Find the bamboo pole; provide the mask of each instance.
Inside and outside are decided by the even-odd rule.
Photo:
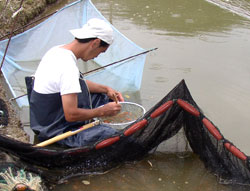
[[[44,147],[59,141],[71,136],[72,136],[80,132],[90,128],[99,124],[100,124],[100,121],[98,120],[96,121],[95,121],[91,123],[85,125],[78,129],[74,131],[69,131],[60,135],[54,137],[45,141],[35,145],[34,147]]]

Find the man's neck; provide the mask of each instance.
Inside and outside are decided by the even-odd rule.
[[[82,56],[87,49],[88,47],[88,43],[80,43],[76,40],[75,40],[70,43],[63,45],[62,48],[72,51],[74,55],[75,55],[77,59],[82,58]]]

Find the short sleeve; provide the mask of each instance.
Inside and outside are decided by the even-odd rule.
[[[60,91],[61,95],[63,95],[73,93],[77,93],[81,92],[81,89],[79,81],[79,71],[77,65],[76,67],[76,63],[73,63],[69,61],[65,63],[61,69],[60,84]]]

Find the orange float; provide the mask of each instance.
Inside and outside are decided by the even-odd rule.
[[[95,146],[96,149],[100,149],[111,145],[116,142],[120,140],[120,137],[118,136],[110,138],[109,138],[105,140],[102,141]]]
[[[151,113],[150,117],[153,118],[155,118],[162,114],[162,113],[166,111],[173,105],[173,101],[171,100],[169,101],[168,101],[159,107],[152,113]]]
[[[221,140],[223,138],[219,131],[217,129],[208,119],[204,118],[203,119],[202,121],[205,126],[208,130],[217,140]]]
[[[185,101],[181,99],[178,99],[177,102],[184,110],[197,117],[200,115],[200,112],[191,105]]]
[[[224,145],[227,149],[228,150],[234,155],[240,159],[242,160],[246,160],[247,158],[247,156],[237,148],[235,146],[228,142],[224,143]]]
[[[144,119],[136,123],[126,130],[124,133],[125,136],[128,136],[132,134],[143,127],[148,123],[146,119]]]

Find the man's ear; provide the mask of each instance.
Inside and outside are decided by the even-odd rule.
[[[98,48],[100,46],[101,40],[97,38],[98,39],[94,39],[92,44],[93,48]]]

